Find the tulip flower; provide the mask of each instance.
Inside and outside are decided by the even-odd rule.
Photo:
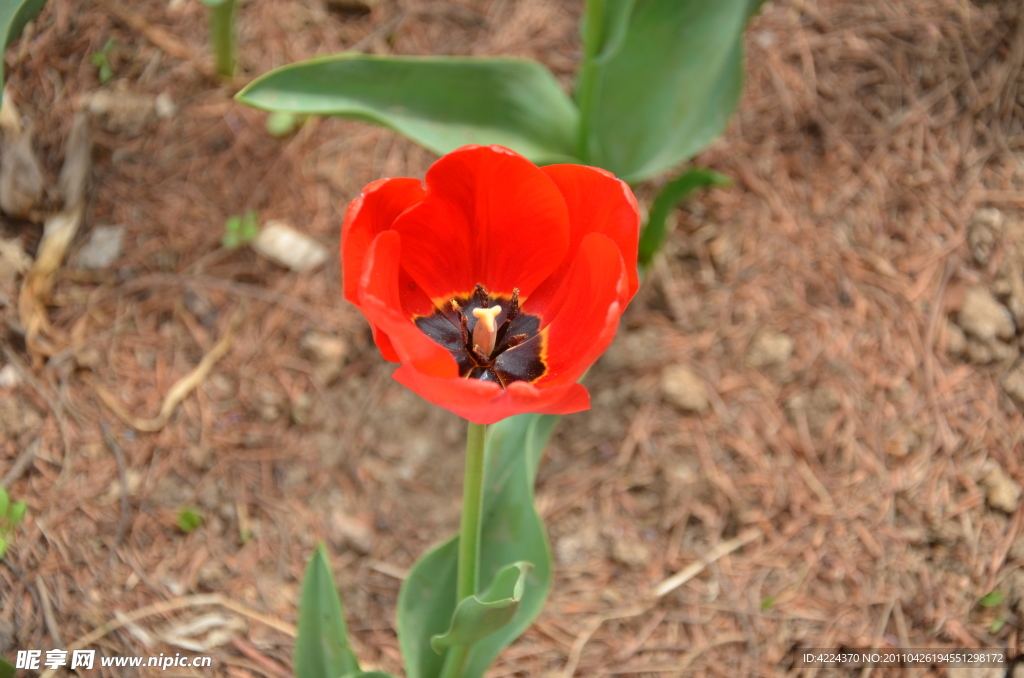
[[[577,381],[611,342],[621,314],[638,287],[636,261],[639,227],[638,207],[629,187],[604,170],[576,165],[536,166],[518,154],[499,146],[467,146],[442,157],[426,172],[425,185],[408,177],[373,181],[348,207],[342,231],[342,260],[345,298],[359,307],[373,327],[375,342],[385,359],[403,364],[394,373],[395,379],[428,400],[478,424],[489,424],[518,413],[568,414],[589,408],[589,394]]]

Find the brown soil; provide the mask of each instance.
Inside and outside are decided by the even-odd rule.
[[[792,676],[795,647],[1020,647],[1024,607],[1024,473],[1018,328],[1024,328],[1024,226],[1024,22],[1017,2],[778,0],[767,5],[748,31],[748,91],[726,136],[698,159],[736,182],[691,200],[622,324],[617,342],[587,377],[594,409],[561,421],[539,478],[538,501],[549,527],[557,566],[554,592],[539,622],[497,662],[489,676]],[[96,162],[84,231],[71,249],[74,256],[97,225],[125,224],[126,250],[109,271],[89,277],[63,270],[49,314],[63,350],[36,369],[17,329],[16,288],[0,288],[0,365],[15,364],[22,384],[0,391],[0,476],[30,513],[0,567],[0,650],[67,648],[103,624],[161,602],[165,607],[89,644],[109,656],[189,652],[169,637],[198,619],[212,625],[190,639],[209,645],[215,668],[158,675],[289,676],[299,577],[317,539],[326,541],[362,662],[401,675],[393,614],[401,577],[419,554],[457,528],[463,424],[393,383],[359,313],[341,301],[337,257],[314,274],[289,274],[248,250],[226,251],[218,245],[226,217],[257,208],[262,219],[283,219],[335,250],[344,206],[369,181],[384,176],[422,176],[433,156],[389,132],[346,121],[320,120],[281,140],[264,132],[265,114],[235,104],[230,96],[252,76],[301,58],[350,48],[400,54],[512,54],[540,59],[568,84],[577,61],[580,2],[381,0],[368,15],[328,12],[319,1],[250,0],[239,11],[241,74],[228,86],[211,79],[201,3],[52,0],[6,58],[12,96],[35,127],[46,176],[55,183],[74,110],[96,89],[172,98],[176,115],[95,120]],[[105,388],[135,417],[155,417],[169,388],[224,336],[238,308],[245,312],[229,352],[158,433],[132,431],[96,395]],[[761,534],[651,605],[638,605],[669,577],[751,527]],[[88,57],[110,38],[115,79],[102,87]],[[33,254],[40,228],[20,221],[3,227]],[[194,506],[206,523],[190,535],[175,527],[181,507]],[[344,354],[339,366],[310,349],[314,331]],[[117,2],[137,13],[147,29],[131,28],[108,9]],[[944,668],[878,669],[874,675],[946,675]],[[250,610],[198,604],[201,593],[218,593]],[[993,589],[1006,595],[994,608],[978,604]],[[28,465],[5,479],[20,457]]]

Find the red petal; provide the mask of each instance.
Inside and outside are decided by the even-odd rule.
[[[400,273],[399,264],[402,247],[401,237],[394,231],[385,231],[378,235],[367,250],[358,292],[361,310],[374,327],[376,339],[377,331],[385,334],[397,360],[427,374],[439,377],[458,379],[458,369],[454,359],[448,351],[424,334],[402,310],[399,289]]]
[[[401,360],[394,348],[387,334],[378,327],[371,324],[374,342],[384,359],[390,362],[399,363]]]
[[[396,218],[404,211],[422,199],[424,192],[419,180],[407,178],[380,179],[366,186],[360,196],[349,204],[342,227],[341,246],[344,298],[358,306],[357,294],[365,256],[371,243],[379,233],[390,229]]]
[[[538,168],[521,156],[501,147],[468,146],[443,156],[426,173],[427,194],[424,200],[398,218],[393,228],[402,235],[403,251],[402,266],[429,297],[436,300],[467,293],[478,283],[499,294],[508,294],[517,286],[524,299],[558,267],[569,250],[569,219],[564,200],[553,182]]]
[[[513,415],[527,413],[558,414],[568,414],[589,409],[589,394],[581,384],[573,383],[541,388],[522,382],[511,383],[504,391],[497,384],[476,379],[440,378],[426,375],[407,365],[402,365],[392,374],[395,379],[427,400],[477,424],[491,424]]]
[[[570,254],[559,269],[536,293],[533,302],[535,306],[544,306],[563,284],[563,280],[584,237],[590,233],[601,233],[609,237],[617,246],[627,267],[628,283],[619,302],[624,308],[636,292],[639,282],[635,263],[637,259],[640,219],[637,202],[628,186],[608,172],[598,168],[569,164],[548,166],[541,169],[555,182],[567,204],[570,222]]]
[[[620,300],[624,297],[628,284],[627,270],[634,267],[625,265],[618,246],[608,237],[599,233],[591,233],[583,238],[574,260],[561,288],[547,307],[541,311],[545,327],[542,331],[546,336],[544,359],[547,370],[537,385],[575,382],[612,342],[624,305]],[[531,306],[526,312],[537,312]]]

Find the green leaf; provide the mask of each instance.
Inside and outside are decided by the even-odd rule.
[[[458,538],[457,536],[429,551],[416,562],[402,586],[398,597],[397,620],[398,638],[408,678],[436,678],[442,669],[443,659],[436,654],[430,646],[429,638],[445,632],[455,608]],[[485,558],[486,550],[481,548],[481,561]]]
[[[760,606],[760,610],[765,611],[771,609],[775,605],[776,599],[772,596],[768,596],[761,601]]]
[[[696,168],[685,172],[665,185],[655,199],[648,214],[647,222],[643,228],[638,249],[638,263],[642,266],[648,265],[663,243],[666,233],[666,226],[668,218],[677,204],[687,197],[691,192],[698,188],[711,185],[728,186],[732,183],[729,177],[705,168]]]
[[[6,555],[7,543],[6,539],[0,536],[0,560]]]
[[[445,634],[434,636],[431,640],[431,646],[437,654],[442,654],[446,649],[457,645],[470,646],[503,627],[511,621],[517,611],[523,595],[526,578],[531,568],[530,563],[520,562],[509,566],[499,571],[489,588],[481,594],[467,598],[460,602],[456,608],[449,629]]]
[[[394,677],[383,672],[372,671],[370,672],[360,672],[347,674],[341,678],[394,678]]]
[[[981,607],[988,608],[997,607],[1005,601],[1006,597],[1005,593],[998,589],[995,589],[984,596],[979,600],[979,604]]]
[[[8,523],[13,528],[20,524],[23,520],[27,511],[27,504],[23,501],[17,501],[10,505],[8,516]]]
[[[203,517],[191,508],[184,508],[179,511],[177,518],[177,527],[187,534],[192,532],[199,528],[203,522]]]
[[[539,163],[573,162],[578,113],[547,68],[531,60],[508,58],[396,57],[345,53],[281,67],[255,80],[235,97],[241,102],[264,110],[347,117],[389,127],[437,154],[444,154],[467,144],[499,144],[512,149]]]
[[[7,46],[19,36],[26,23],[38,13],[45,4],[46,0],[3,0],[0,4],[0,49],[0,104],[2,104],[3,72],[4,61],[2,52],[6,50]]]
[[[588,0],[587,9],[580,26],[581,32],[584,42],[584,52],[592,57],[598,64],[606,61],[618,51],[624,42],[629,25],[629,18],[636,0]]]
[[[0,678],[14,678],[16,671],[15,666],[2,657],[0,657]]]
[[[351,674],[362,675],[356,658],[350,647],[341,601],[334,583],[328,557],[321,543],[309,562],[304,575],[300,597],[298,627],[294,659],[295,674],[304,678],[337,678]]]
[[[631,12],[636,0],[587,0],[580,26],[584,57],[579,70],[575,95],[577,105],[581,112],[581,123],[577,139],[580,155],[585,158],[590,150],[590,124],[593,118],[593,108],[601,66],[619,51],[627,35]]]
[[[994,635],[998,633],[1005,625],[1007,620],[1004,618],[999,618],[994,621],[989,628],[989,632]]]
[[[0,518],[7,516],[10,505],[9,495],[4,487],[0,487]]]
[[[525,561],[533,566],[526,578],[522,599],[512,621],[474,644],[466,661],[462,678],[481,678],[499,653],[524,631],[541,611],[551,586],[551,556],[544,527],[534,505],[533,489],[540,458],[558,420],[557,416],[531,414],[512,417],[489,427],[487,443],[484,507],[481,541],[480,581],[494,581],[500,571],[512,564]],[[431,550],[414,565],[399,594],[398,607],[398,636],[408,678],[438,678],[444,659],[432,650],[429,639],[448,630],[455,608],[458,536]]]
[[[743,80],[743,30],[750,8],[747,0],[636,0],[623,41],[616,50],[590,64],[594,72],[581,74],[580,102],[582,135],[581,150],[585,163],[602,167],[629,182],[641,181],[691,158],[723,131],[738,102]],[[622,0],[608,3],[609,22],[618,17]],[[609,45],[619,29],[617,23],[604,32]]]

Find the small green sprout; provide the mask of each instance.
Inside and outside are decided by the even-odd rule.
[[[1006,599],[1006,595],[1000,589],[996,589],[983,596],[979,601],[979,606],[986,608],[991,608],[999,606]]]
[[[236,66],[235,25],[235,0],[201,0],[207,6],[209,14],[209,21],[210,41],[213,48],[215,61],[215,68],[218,74],[227,80],[233,76]]]
[[[221,242],[223,247],[230,249],[236,249],[255,240],[259,232],[258,216],[256,211],[250,210],[243,216],[234,215],[228,218],[224,226],[224,234]]]
[[[21,523],[27,511],[27,504],[23,501],[19,501],[13,503],[10,507],[8,513],[8,523],[12,529]]]
[[[240,539],[243,545],[248,543],[252,540],[254,536],[253,532],[251,528],[245,527],[240,527],[239,531]]]
[[[0,559],[4,558],[11,536],[14,531],[23,520],[27,511],[27,506],[24,501],[11,502],[9,495],[5,489],[0,486]]]
[[[101,84],[105,84],[112,79],[114,75],[114,71],[109,59],[110,53],[117,44],[115,39],[112,38],[107,40],[102,49],[91,54],[90,59],[91,64],[99,69],[99,79]]]
[[[989,628],[989,632],[994,635],[998,633],[1005,625],[1007,620],[1001,616],[993,622]]]
[[[180,510],[177,517],[177,526],[186,534],[193,532],[201,526],[204,520],[201,515],[191,508],[185,507]]]
[[[274,111],[269,114],[266,121],[266,129],[269,134],[274,137],[282,137],[291,133],[303,123],[306,117],[285,111]]]
[[[773,596],[768,596],[761,601],[760,606],[761,611],[766,611],[770,609],[774,606],[776,602],[776,598]]]

